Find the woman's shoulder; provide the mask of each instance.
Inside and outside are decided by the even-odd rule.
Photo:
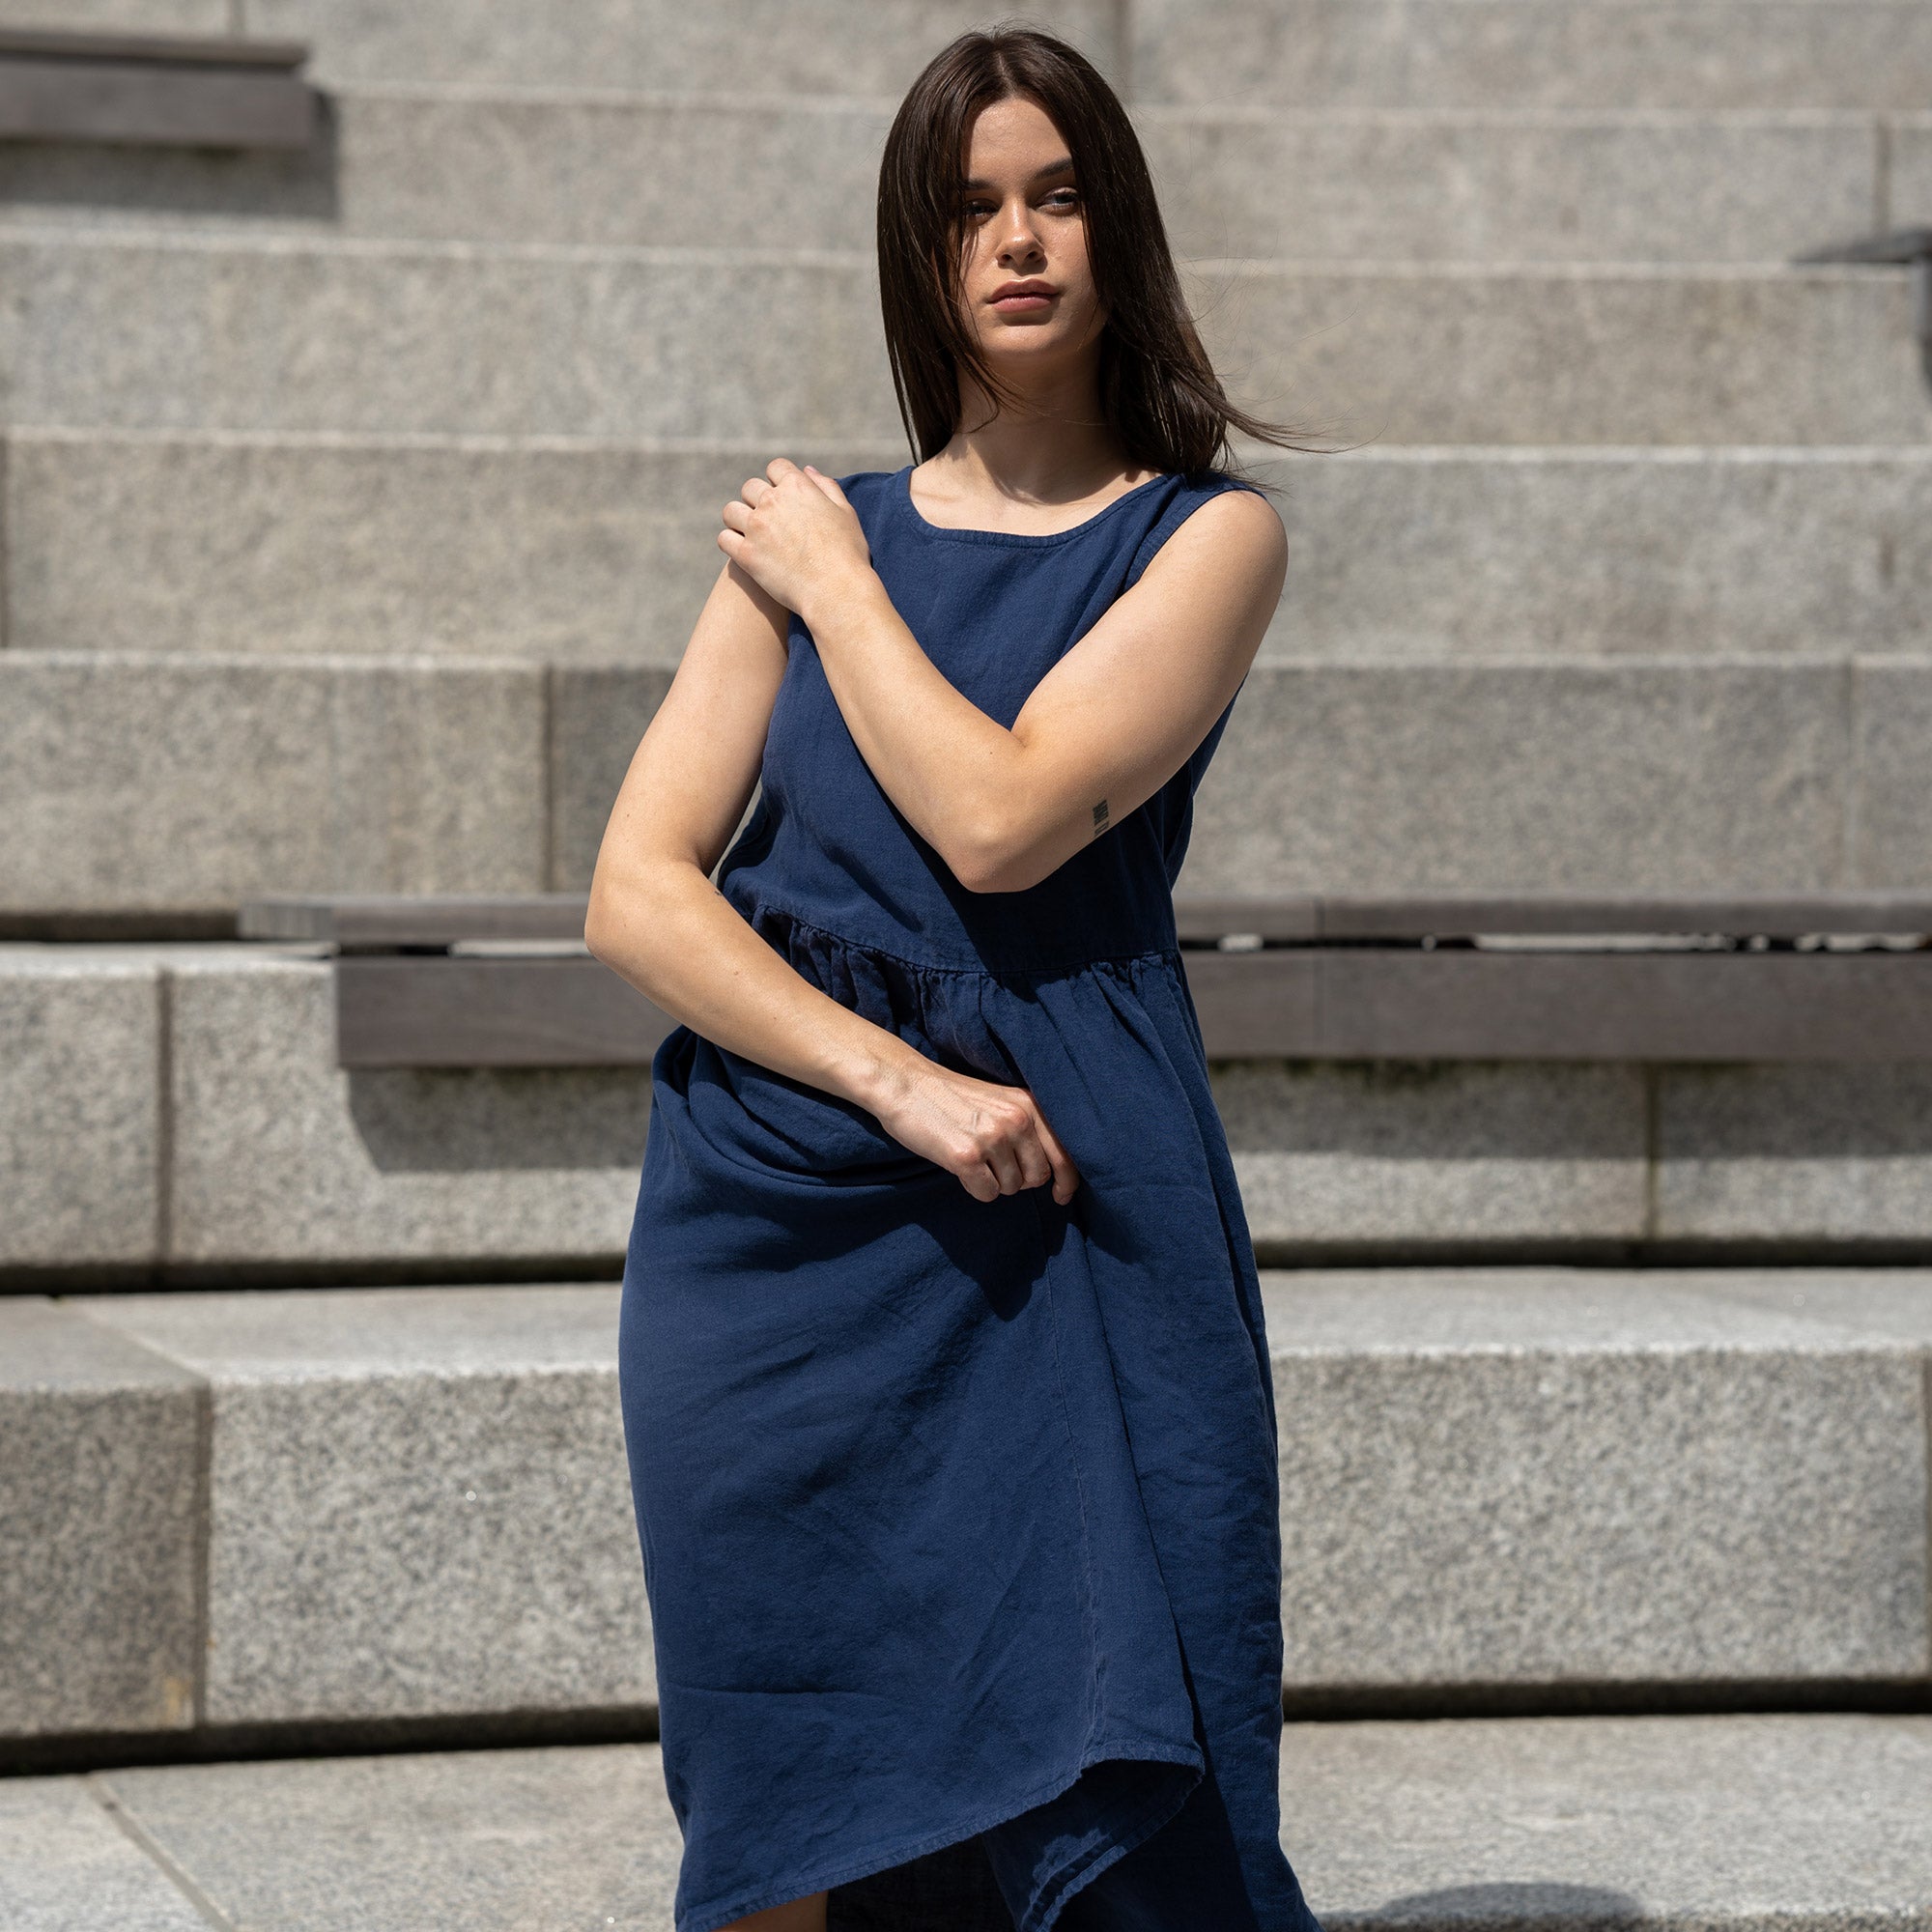
[[[1227,514],[1233,527],[1250,526],[1252,534],[1230,540],[1243,547],[1248,543],[1271,550],[1285,543],[1285,532],[1278,511],[1258,483],[1225,470],[1210,469],[1184,472],[1171,472],[1164,480],[1157,515],[1152,516],[1130,560],[1125,584],[1130,588],[1174,532],[1215,498],[1242,499],[1239,507]]]
[[[835,476],[834,480],[849,498],[856,500],[861,496],[868,497],[876,497],[895,481],[897,471],[883,469],[867,469]]]

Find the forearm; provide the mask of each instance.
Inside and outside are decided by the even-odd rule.
[[[594,955],[668,1013],[702,1037],[756,1063],[876,1112],[884,1094],[923,1057],[895,1035],[844,1008],[801,977],[754,931],[694,863],[665,859],[633,864],[622,880],[594,892],[584,936]]]
[[[877,574],[868,568],[828,582],[805,615],[842,718],[867,766],[902,813],[969,886],[995,878],[1039,827],[1039,775],[1025,742],[964,697],[933,665],[895,608]]]

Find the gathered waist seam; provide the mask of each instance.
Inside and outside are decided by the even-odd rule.
[[[952,964],[918,958],[827,928],[780,902],[760,897],[756,902],[756,911],[775,913],[797,927],[819,936],[852,952],[872,955],[917,971],[978,978],[1005,979],[1059,976],[1097,966],[1150,960],[1173,961],[1178,967],[1180,958],[1179,945],[1157,944],[1116,952],[1082,955],[1068,959],[1002,964],[980,961],[970,964]],[[755,917],[743,914],[755,928]]]

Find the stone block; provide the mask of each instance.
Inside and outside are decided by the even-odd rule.
[[[0,364],[10,375],[9,421],[91,428],[889,441],[901,430],[887,373],[870,252],[706,251],[701,277],[680,249],[476,244],[37,230],[0,238],[0,275],[20,294],[0,318]],[[1193,262],[1181,274],[1208,345],[1235,394],[1253,408],[1349,442],[1925,444],[1932,417],[1918,368],[1907,276],[1854,268],[1389,265],[1378,268]]]
[[[1926,1399],[1921,1350],[1850,1328],[1698,1294],[1680,1279],[1656,1288],[1642,1275],[1520,1269],[1270,1275],[1264,1287],[1280,1434],[1288,1687],[1728,1684],[1920,1680],[1932,1669],[1928,1608]]]
[[[1290,530],[1291,569],[1264,657],[1456,659],[1511,653],[1557,655],[1923,653],[1932,574],[1932,464],[1922,450],[1397,448],[1380,447],[1331,457],[1259,460],[1257,472],[1285,491],[1277,502]]]
[[[655,1699],[648,1616],[618,1410],[615,1363],[618,1289],[599,1286],[123,1296],[84,1302],[95,1319],[170,1355],[208,1378],[213,1411],[208,1573],[206,1716],[213,1723],[642,1707]]]
[[[1909,276],[1863,268],[1564,265],[1546,268],[1419,263],[1326,269],[1295,264],[1193,262],[1180,271],[1206,345],[1230,391],[1253,412],[1350,444],[1647,445],[1764,444],[1923,445],[1932,430],[1932,407],[1917,364]]]
[[[561,667],[551,674],[551,890],[587,890],[611,810],[637,747],[669,686],[673,668]],[[694,608],[686,628],[696,621]]]
[[[1713,118],[1615,114],[1308,112],[1217,106],[1142,108],[1138,117],[1173,246],[1183,256],[1421,262],[1777,262],[1869,227],[1877,181],[1877,137],[1871,116],[1847,113]]]
[[[1342,1248],[1387,1249],[1495,1242],[1620,1241],[1642,1236],[1646,1209],[1645,1089],[1640,1069],[1623,1066],[1324,1065],[1255,1062],[1217,1064],[1211,1068],[1215,1099],[1233,1153],[1251,1234],[1262,1252],[1284,1256]]]
[[[1932,815],[1925,807],[1926,752],[1932,730],[1932,665],[1878,662],[1857,666],[1854,704],[1854,747],[1856,796],[1850,867],[1860,886],[1916,888],[1932,879]]]
[[[1785,0],[1768,8],[1752,0],[1625,0],[1610,34],[1599,0],[1472,0],[1451,7],[1404,0],[1136,0],[1128,59],[1137,99],[1224,105],[1236,102],[1325,109],[1348,107],[1633,109],[1921,109],[1932,89],[1932,18],[1916,0]]]
[[[497,242],[870,249],[877,173],[893,103],[877,99],[645,95],[355,87],[331,89],[320,137],[304,152],[136,148],[21,142],[0,151],[0,227],[128,228]]]
[[[194,1723],[199,1637],[196,1545],[202,1393],[193,1374],[62,1304],[36,1297],[0,1297],[0,1733],[22,1737],[60,1732],[180,1731]]]
[[[494,1270],[603,1261],[617,1273],[631,1223],[648,1120],[650,1082],[644,1069],[343,1069],[335,1064],[331,973],[326,959],[198,960],[185,948],[173,972],[175,1121],[172,1262],[187,1267],[280,1264],[314,1269],[431,1265],[445,1275],[467,1262]]]
[[[350,85],[333,88],[323,136],[307,153],[227,153],[24,142],[0,152],[0,224],[11,229],[141,227],[419,241],[872,251],[876,178],[895,99],[833,95],[552,94]],[[1870,113],[1792,113],[1696,118],[1636,113],[1282,111],[1267,106],[1147,106],[1137,112],[1171,241],[1181,255],[1315,260],[1775,262],[1869,227],[1878,187],[1877,128]]]
[[[119,951],[0,943],[0,1267],[149,1264],[157,1252],[160,1202],[160,985],[154,964]]]
[[[236,438],[52,431],[14,432],[7,461],[8,634],[15,648],[128,652],[519,658],[555,663],[675,665],[724,558],[715,545],[723,506],[777,454],[816,463],[832,474],[900,467],[903,449],[771,442],[690,453],[637,445],[286,437]]]
[[[1197,800],[1195,830],[1180,887],[1196,893],[1513,890],[1769,892],[1839,886],[1845,830],[1850,668],[1826,662],[1652,661],[1641,663],[1496,661],[1450,665],[1262,664],[1251,672]]]
[[[117,1824],[110,1810],[82,1778],[19,1778],[0,1779],[0,1920],[13,1932],[75,1932],[75,1927],[113,1926],[116,1932],[207,1932],[209,1920]]]
[[[1893,228],[1932,223],[1932,112],[1890,116],[1888,126],[1889,174],[1887,217],[1880,225]]]
[[[330,83],[358,80],[688,93],[727,93],[747,86],[747,52],[756,50],[755,86],[768,95],[901,95],[923,67],[958,33],[985,23],[988,15],[962,0],[870,0],[861,22],[844,0],[741,0],[728,10],[683,6],[672,0],[576,0],[567,14],[521,6],[510,0],[469,0],[460,9],[429,7],[398,11],[380,0],[247,0],[250,32],[309,40],[315,47],[313,71]],[[1117,9],[1107,0],[1042,0],[1026,17],[1071,41],[1120,84]]]
[[[8,422],[126,429],[710,439],[894,438],[900,429],[886,364],[870,252],[846,254],[428,243],[42,230],[0,239],[0,277],[17,294],[0,317],[0,366],[9,374]]]
[[[224,37],[235,29],[231,0],[0,0],[0,25],[15,29]]]
[[[1858,1242],[1922,1241],[1932,1235],[1932,1065],[1900,1064],[1889,1065],[1688,1066],[1657,1070],[1656,1234],[1667,1240],[1787,1244],[1806,1248]]]
[[[0,811],[11,831],[0,858],[0,909],[35,912],[213,912],[267,891],[515,892],[543,887],[543,686],[537,668],[501,663],[372,662],[12,652],[0,656]]]

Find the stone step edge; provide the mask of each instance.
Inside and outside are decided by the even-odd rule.
[[[1287,1691],[1293,1709],[1329,1715],[1840,1702],[1914,1708],[1932,1699],[1926,1573],[1927,1365],[1932,1356],[1932,1270],[1737,1271],[1492,1269],[1270,1272],[1262,1279],[1281,1428]],[[129,1730],[271,1740],[374,1721],[459,1720],[468,1736],[548,1710],[625,1722],[656,1696],[617,1413],[618,1284],[584,1287],[94,1296],[0,1303],[0,1378],[19,1454],[47,1473],[21,1509],[46,1557],[0,1582],[24,1642],[5,1701],[6,1730],[29,1751]],[[137,1676],[76,1675],[59,1614],[76,1574],[110,1601],[148,1604],[138,1623],[88,1619],[90,1673],[116,1657]],[[559,1561],[552,1512],[567,1493],[573,1594],[511,1642],[498,1625]],[[1683,1600],[1668,1632],[1593,1592],[1592,1566],[1607,1559]],[[1522,1543],[1499,1587],[1485,1564],[1442,1565],[1430,1541],[1479,1521]],[[1543,1431],[1543,1465],[1520,1470],[1497,1403]],[[1424,1492],[1403,1471],[1446,1440],[1465,1445]],[[294,1516],[283,1465],[327,1438]],[[461,1617],[423,1622],[454,1573],[466,1577]],[[1662,1439],[1627,1435],[1626,1407],[1639,1399]],[[283,1580],[298,1546],[317,1579],[293,1593]],[[1807,1498],[1804,1520],[1776,1530],[1794,1497]],[[1634,1525],[1619,1497],[1653,1499]]]

